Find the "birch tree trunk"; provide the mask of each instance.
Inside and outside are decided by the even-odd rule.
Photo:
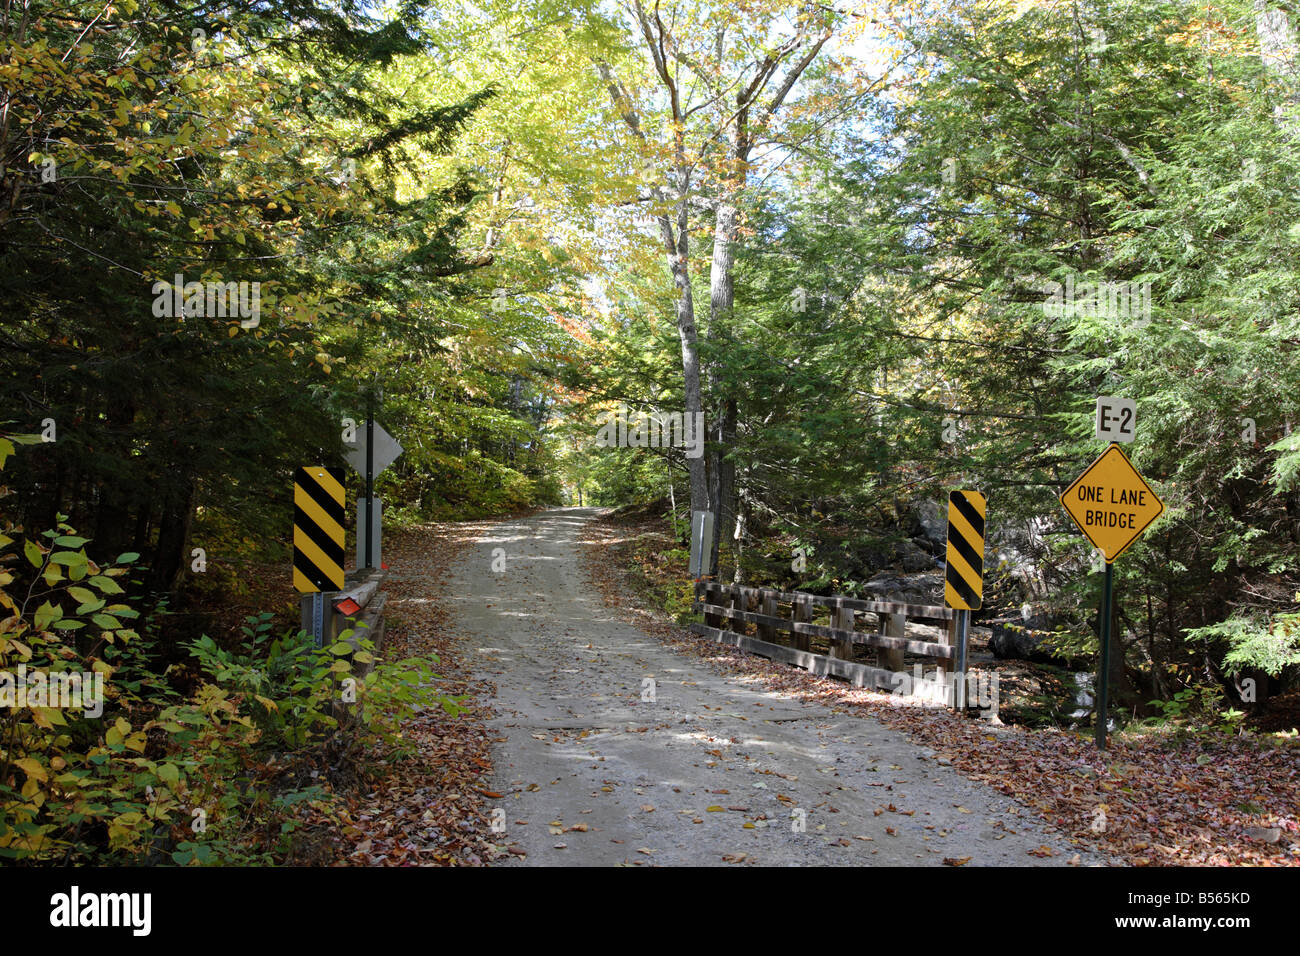
[[[1296,38],[1286,12],[1267,0],[1254,0],[1256,30],[1262,59],[1269,72],[1292,81],[1296,80]]]

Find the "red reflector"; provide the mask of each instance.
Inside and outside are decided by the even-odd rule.
[[[352,616],[362,609],[352,598],[347,598],[335,605],[336,609],[346,616]]]

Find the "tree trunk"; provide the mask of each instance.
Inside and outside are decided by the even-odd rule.
[[[172,591],[183,563],[193,515],[195,490],[193,476],[185,475],[180,483],[167,493],[158,526],[159,530],[150,580],[152,590],[159,593]]]
[[[680,175],[685,181],[681,184],[676,231],[666,215],[660,217],[660,228],[669,257],[671,270],[677,294],[676,314],[681,350],[684,381],[685,421],[695,424],[703,410],[697,331],[689,269],[689,212],[687,202],[689,173],[681,170]],[[709,510],[709,492],[704,455],[687,458],[692,511]]]
[[[1254,0],[1255,22],[1261,57],[1269,72],[1293,81],[1296,79],[1296,38],[1286,12],[1266,0]]]
[[[710,283],[710,339],[714,342],[731,340],[734,309],[734,246],[739,211],[734,200],[735,192],[743,186],[748,150],[743,145],[744,130],[734,129],[732,135],[732,159],[739,173],[740,182],[732,181],[726,185],[727,192],[718,204],[715,217]],[[713,566],[717,568],[721,540],[734,538],[736,523],[734,463],[727,456],[734,444],[737,410],[736,401],[719,375],[712,374],[710,384],[718,414],[714,430],[716,445],[710,457],[713,501],[717,512],[711,545]],[[736,123],[744,122],[739,116]]]

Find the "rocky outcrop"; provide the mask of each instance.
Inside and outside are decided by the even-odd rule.
[[[885,571],[873,577],[863,587],[863,597],[868,600],[890,601],[928,605],[941,604],[943,599],[943,578],[941,573],[903,574],[893,571]]]
[[[1027,617],[1022,616],[1020,621],[991,624],[990,650],[998,659],[1019,659],[1060,665],[1065,662],[1052,654],[1047,643],[1052,633],[1059,628],[1060,622],[1051,616],[1041,613],[1032,613]]]

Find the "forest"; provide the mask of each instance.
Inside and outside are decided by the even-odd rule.
[[[433,657],[384,655],[365,685],[365,728],[344,734],[330,698],[343,651],[304,642],[291,582],[295,468],[342,464],[342,432],[373,413],[405,451],[376,481],[387,531],[501,519],[559,506],[616,509],[653,543],[637,551],[647,602],[691,621],[691,514],[716,514],[705,549],[719,581],[860,598],[912,593],[939,604],[948,491],[979,488],[988,498],[983,604],[972,623],[997,656],[1037,661],[1039,686],[1096,665],[1103,565],[1057,498],[1106,447],[1093,434],[1098,396],[1135,402],[1135,439],[1123,448],[1165,509],[1115,564],[1109,683],[1115,732],[1292,749],[1300,722],[1300,207],[1300,11],[1278,0],[399,0],[0,0],[0,669],[102,675],[103,714],[10,704],[0,711],[0,862],[322,863],[298,837],[333,812],[338,793],[410,757],[404,722],[431,706],[453,721],[473,708]],[[1068,725],[1061,702],[1027,701],[1016,719],[1032,728]]]

